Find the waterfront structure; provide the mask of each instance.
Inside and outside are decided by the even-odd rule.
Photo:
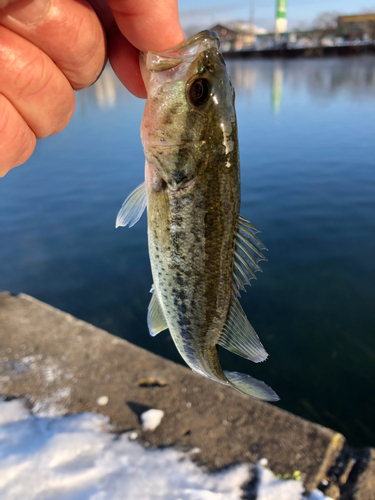
[[[342,16],[337,17],[337,34],[345,37],[351,39],[355,39],[357,38],[362,39],[364,35],[368,35],[370,39],[375,39],[375,13],[371,13],[367,14],[354,15]]]
[[[342,48],[350,45],[354,42],[353,47],[362,46],[372,54],[375,50],[373,44],[375,40],[375,13],[335,17],[331,15],[332,21],[330,26],[316,26],[312,29],[300,31],[287,31],[286,0],[277,0],[277,12],[275,28],[275,32],[270,32],[251,23],[245,22],[231,22],[219,23],[209,29],[215,31],[219,35],[222,51],[228,53],[266,52],[276,50],[310,49],[317,49],[335,47]],[[340,49],[340,53],[359,53],[356,49],[344,51]],[[311,51],[303,55],[312,55]]]
[[[263,35],[267,33],[266,29],[257,26],[251,23],[243,22],[230,22],[223,24],[219,23],[209,29],[216,32],[219,35],[222,51],[236,51],[246,49],[253,45],[259,35]]]
[[[287,29],[287,18],[286,14],[287,10],[287,0],[277,0],[276,18],[275,29],[275,35],[277,36],[286,33]]]

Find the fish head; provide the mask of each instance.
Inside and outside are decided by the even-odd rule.
[[[142,122],[141,136],[146,158],[149,164],[154,167],[170,189],[175,190],[185,187],[206,170],[209,161],[214,161],[226,168],[231,165],[230,156],[237,144],[237,132],[234,102],[234,92],[224,59],[219,49],[219,39],[215,32],[203,31],[182,44],[160,54],[150,52],[141,55],[141,69],[148,95]]]

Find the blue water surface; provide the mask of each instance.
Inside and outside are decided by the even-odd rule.
[[[263,231],[261,238],[269,249],[267,262],[262,264],[263,272],[242,297],[242,305],[270,355],[267,362],[257,365],[221,350],[222,361],[226,368],[246,372],[265,381],[281,396],[280,407],[344,433],[351,445],[375,445],[375,56],[358,58],[260,61],[252,60],[227,62],[236,91],[242,174],[242,214]],[[27,293],[172,360],[182,362],[167,331],[152,339],[148,334],[146,316],[152,282],[147,249],[146,216],[132,229],[115,229],[116,215],[126,195],[144,179],[144,160],[139,133],[144,102],[133,97],[119,84],[108,68],[95,86],[77,94],[77,110],[68,128],[58,135],[39,142],[32,158],[0,180],[0,289]]]

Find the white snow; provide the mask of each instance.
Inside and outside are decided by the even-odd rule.
[[[164,415],[164,411],[156,409],[150,409],[140,415],[143,430],[148,431],[153,431],[159,426]]]
[[[9,500],[221,500],[240,500],[242,493],[241,486],[250,480],[250,465],[241,464],[215,474],[209,474],[189,460],[191,455],[171,448],[163,449],[146,449],[136,441],[136,433],[117,435],[110,433],[111,428],[106,418],[97,413],[85,413],[63,417],[47,416],[43,407],[44,417],[31,413],[26,407],[23,400],[0,401],[0,497]],[[258,500],[300,500],[303,489],[301,481],[278,479],[268,470],[258,464],[260,480]],[[309,500],[322,500],[328,498],[315,491]]]
[[[23,400],[19,399],[5,403],[0,400],[0,428],[6,425],[29,419],[30,413],[25,406]]]
[[[271,471],[262,466],[258,466],[259,476],[260,481],[259,486],[259,491],[257,500],[269,500],[292,499],[300,499],[304,489],[301,481],[277,479]]]

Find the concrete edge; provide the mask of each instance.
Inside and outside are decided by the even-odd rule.
[[[22,293],[16,296],[4,291],[0,296],[0,395],[7,397],[27,396],[31,404],[41,409],[58,411],[62,414],[96,410],[109,417],[117,431],[135,430],[144,444],[155,446],[176,446],[201,449],[196,458],[198,462],[213,470],[241,462],[255,463],[262,458],[267,458],[271,471],[285,477],[301,470],[306,491],[319,487],[334,498],[361,500],[375,500],[375,450],[354,450],[345,444],[345,439],[341,434],[293,415],[272,405],[254,400],[196,375],[189,370],[144,350],[30,296]],[[153,432],[143,430],[139,420],[139,413],[150,407],[163,409],[165,416],[160,426]],[[98,405],[98,397],[105,394],[110,402],[104,406]]]

